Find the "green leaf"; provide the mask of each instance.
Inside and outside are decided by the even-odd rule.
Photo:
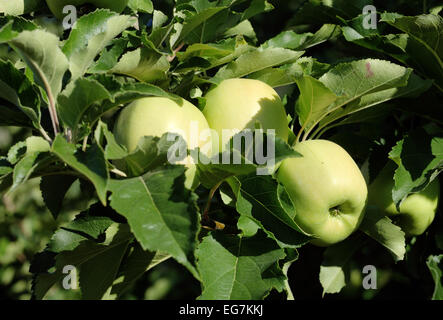
[[[407,197],[409,193],[418,192],[425,188],[443,169],[443,138],[441,134],[437,135],[428,134],[424,129],[419,128],[409,134],[403,139],[397,142],[389,154],[389,158],[396,162],[398,166],[395,173],[395,186],[393,192],[393,199],[397,206]]]
[[[179,37],[177,41],[179,44],[182,40],[188,42],[187,36],[197,28],[203,24],[205,24],[207,20],[213,16],[217,13],[226,8],[226,7],[211,7],[202,10],[185,19],[182,30]],[[204,28],[203,31],[204,33]]]
[[[299,256],[299,252],[295,249],[291,249],[287,248],[286,251],[287,256],[286,257],[283,264],[282,271],[285,277],[284,282],[285,287],[287,294],[287,300],[294,300],[294,298],[289,282],[288,273],[289,269],[292,264],[293,263],[298,260]]]
[[[406,252],[405,234],[400,227],[392,223],[391,219],[383,212],[376,208],[377,207],[367,206],[364,218],[359,228],[363,232],[389,250],[395,261],[399,261],[403,260]]]
[[[313,25],[321,25],[327,23],[339,23],[344,18],[351,18],[361,13],[364,6],[371,3],[373,1],[363,0],[356,0],[351,2],[344,0],[325,1],[323,0],[299,0],[295,1],[298,8],[288,23],[288,25],[306,25],[304,24]]]
[[[253,47],[247,44],[243,37],[229,38],[216,43],[196,43],[188,46],[184,52],[178,52],[177,55],[179,61],[185,61],[194,58],[201,58],[210,63],[210,66],[205,67],[205,69],[210,69],[231,62],[243,54],[253,49]]]
[[[58,38],[51,33],[40,30],[35,30],[31,31],[24,31],[20,33],[8,43],[16,51],[17,51],[32,71],[36,82],[46,90],[47,94],[55,99],[61,90],[63,77],[68,68],[68,60],[59,47],[60,42]]]
[[[236,177],[228,181],[236,194],[237,197],[236,208],[240,215],[248,217],[263,229],[271,238],[276,240],[279,245],[284,248],[288,247],[293,248],[297,248],[308,242],[311,238],[300,229],[293,219],[296,213],[291,201],[283,186],[278,184],[271,176],[260,176],[253,174],[246,176]]]
[[[107,230],[114,222],[109,217],[102,215],[103,209],[100,205],[95,204],[85,211],[77,215],[73,221],[63,226],[53,234],[47,246],[47,250],[56,253],[60,253],[64,251],[70,251],[75,249],[84,241],[89,240],[93,240],[97,242],[101,242],[105,239],[101,239]]]
[[[13,175],[13,184],[8,192],[11,192],[17,188],[21,184],[27,181],[31,176],[34,171],[40,164],[48,159],[48,153],[50,149],[49,143],[41,137],[32,136],[26,139],[26,152],[24,156],[15,164]]]
[[[7,157],[8,161],[13,165],[17,163],[26,153],[27,148],[27,144],[26,141],[20,141],[15,144],[9,149]]]
[[[257,39],[255,32],[251,23],[249,20],[244,20],[234,27],[231,28],[226,31],[224,35],[226,37],[230,37],[239,36],[246,37],[250,39],[255,43]]]
[[[364,240],[359,234],[355,236],[352,236],[346,240],[329,247],[324,251],[322,263],[320,267],[320,272],[319,276],[320,282],[323,288],[323,296],[328,293],[331,294],[340,292],[342,288],[346,285],[346,273],[348,264],[354,253],[363,246]]]
[[[151,0],[129,0],[128,6],[133,10],[139,12],[153,13],[153,4]]]
[[[206,300],[257,300],[262,299],[267,295],[271,288],[269,279],[264,280],[263,276],[267,269],[271,267],[277,261],[285,257],[284,251],[277,246],[275,242],[267,237],[261,232],[253,237],[245,238],[241,236],[227,235],[219,233],[211,233],[203,239],[197,251],[198,265],[198,269],[201,275],[203,287],[203,291],[199,299]]]
[[[319,116],[319,119],[312,124],[320,123],[317,132],[334,121],[356,111],[384,102],[394,97],[398,91],[385,91],[394,88],[406,86],[412,70],[392,63],[387,61],[374,59],[365,59],[347,63],[343,63],[336,66],[323,75],[319,80],[336,95],[340,97],[332,104],[327,109],[323,116]],[[384,90],[384,94],[376,94]]]
[[[91,257],[81,264],[79,275],[79,281],[82,293],[82,298],[86,300],[94,300],[106,298],[107,294],[111,289],[128,246],[129,242],[132,238],[131,233],[120,226],[120,234],[116,234],[115,239],[108,245],[104,247],[99,245],[94,248],[89,245],[87,246],[82,244],[76,248],[76,254],[74,259],[84,259],[84,256]],[[124,234],[121,230],[124,229]]]
[[[119,61],[109,72],[119,74],[128,75],[140,81],[155,83],[167,79],[167,72],[169,69],[170,65],[166,56],[158,53],[153,50],[146,48],[139,48],[133,51],[130,51],[124,54]]]
[[[111,97],[109,92],[97,81],[90,79],[80,78],[75,81],[71,82],[62,93],[58,96],[58,103],[57,107],[60,118],[66,126],[72,129],[74,133],[74,137],[76,137],[77,128],[84,114],[92,105],[97,104],[106,99],[110,99]]]
[[[441,40],[443,36],[443,19],[441,16],[432,14],[424,14],[412,17],[397,15],[399,14],[382,13],[381,20],[412,36],[417,40],[424,44],[426,48],[436,53],[438,58],[441,59],[443,52],[443,44]]]
[[[329,40],[330,39],[336,37],[340,31],[339,26],[331,24],[325,24],[314,34],[310,33],[306,33],[298,34],[291,30],[284,31],[275,37],[268,40],[262,45],[263,48],[267,48],[271,47],[278,48],[283,48],[295,50],[304,50]]]
[[[304,52],[280,48],[258,48],[243,54],[233,62],[229,63],[228,65],[221,68],[211,80],[216,83],[218,83],[225,79],[234,78],[240,78],[261,70],[293,62],[299,58]]]
[[[186,4],[182,2],[176,6],[177,16],[178,20],[183,22],[183,30],[180,38],[189,44],[196,43],[206,43],[215,41],[225,37],[230,34],[236,34],[235,27],[244,28],[241,23],[260,13],[271,10],[273,7],[267,0],[250,0],[242,1],[243,12],[238,12],[238,10],[231,7],[237,5],[239,1],[234,1],[228,0],[216,3],[204,0],[192,1]]]
[[[63,136],[59,135],[55,139],[52,146],[52,152],[68,165],[83,175],[92,182],[97,192],[99,198],[103,204],[106,204],[106,196],[109,174],[103,152],[96,144],[90,147],[84,152],[76,147],[75,145],[67,142]]]
[[[35,126],[33,124],[30,120],[22,111],[20,111],[14,106],[1,99],[0,100],[0,113],[2,116],[0,119],[0,126],[10,126],[27,127],[31,128]]]
[[[253,236],[257,233],[260,228],[260,226],[252,219],[247,216],[243,215],[239,217],[237,224],[238,229],[242,231],[242,233],[245,237],[249,237]]]
[[[0,99],[5,99],[24,113],[32,122],[35,128],[40,128],[40,119],[41,115],[40,110],[40,99],[37,91],[29,79],[21,72],[15,68],[11,62],[5,62],[0,60]]]
[[[95,75],[89,78],[98,81],[110,93],[111,98],[103,101],[99,104],[95,104],[93,108],[89,108],[85,114],[85,118],[89,123],[93,124],[105,113],[115,108],[133,101],[140,98],[152,96],[166,97],[175,100],[179,99],[176,95],[171,94],[156,86],[151,84],[136,82],[126,82],[119,80],[112,76],[101,74],[99,75]]]
[[[106,140],[106,145],[104,148],[105,158],[109,160],[122,159],[128,155],[127,149],[117,143],[113,134],[108,128],[106,124],[100,120],[99,120],[94,134],[95,140],[98,145],[103,146],[103,138],[107,139]]]
[[[295,83],[296,79],[295,75],[290,73],[288,69],[280,68],[268,68],[263,70],[262,70],[249,75],[248,78],[253,79],[259,80],[265,83],[274,88],[289,85]]]
[[[335,94],[320,81],[308,75],[304,75],[296,80],[298,87],[300,91],[300,95],[296,105],[296,111],[299,117],[300,125],[307,130],[308,130],[318,122],[329,110],[329,106],[338,99],[338,96]]]
[[[133,247],[132,246],[127,256],[122,263],[118,275],[115,280],[110,294],[112,296],[118,298],[128,290],[144,273],[170,258],[170,255],[161,253],[156,253],[143,250],[141,246],[136,242]]]
[[[241,139],[242,132],[235,135],[226,146],[226,150],[209,158],[205,157],[203,153],[195,153],[191,150],[191,155],[197,165],[197,171],[202,185],[209,189],[226,179],[233,176],[243,175],[247,175],[254,172],[261,175],[266,174],[272,174],[279,163],[289,157],[299,156],[299,153],[295,152],[287,143],[280,138],[273,135],[262,133],[264,132],[254,131],[253,143],[249,146],[245,146]],[[265,163],[258,163],[257,154],[257,150],[263,150],[263,156],[265,153],[267,158],[259,161],[265,160]],[[273,153],[267,151],[269,141],[270,143],[269,148],[273,149]],[[241,143],[236,143],[233,141],[241,141]]]
[[[77,178],[78,177],[73,176],[61,175],[51,175],[42,177],[40,184],[40,188],[45,204],[56,220],[62,208],[63,201],[65,197],[66,193]]]
[[[361,15],[351,21],[348,21],[348,26],[343,27],[343,33],[346,39],[364,47],[389,55],[404,64],[415,69],[415,71],[421,75],[434,80],[434,85],[441,91],[443,91],[443,63],[442,61],[443,49],[441,42],[443,35],[443,20],[440,16],[431,14],[425,15],[426,14],[410,17],[386,12],[381,14],[381,22],[387,22],[376,30],[367,30],[362,28],[361,24],[363,17]],[[395,34],[383,34],[381,30],[385,29],[389,30],[392,28],[383,28],[388,24],[405,33]]]
[[[72,81],[82,76],[94,61],[95,57],[117,36],[122,32],[135,23],[135,19],[129,16],[119,15],[108,10],[98,10],[90,14],[81,17],[77,21],[72,30],[68,39],[63,46],[63,51],[69,60],[69,69],[72,75]]]
[[[126,217],[133,233],[145,251],[159,251],[169,254],[180,263],[189,269],[194,276],[199,278],[194,266],[193,255],[196,245],[196,240],[199,229],[199,218],[194,197],[191,192],[184,187],[185,169],[181,166],[172,166],[158,169],[148,173],[143,176],[124,180],[112,180],[110,184],[111,196],[111,205],[117,212]]]
[[[427,260],[426,262],[435,284],[434,291],[432,296],[432,300],[443,300],[442,272],[442,268],[441,263],[443,256],[443,255],[430,255]]]
[[[327,119],[320,125],[324,128],[321,133],[323,133],[329,129],[343,124],[359,122],[366,119],[365,116],[376,114],[386,113],[390,111],[390,108],[385,105],[383,106],[378,106],[378,105],[396,98],[407,98],[419,96],[424,92],[428,90],[432,84],[432,80],[424,80],[412,73],[409,79],[407,86],[403,87],[398,87],[384,90],[362,96],[361,98],[350,103],[343,108],[327,116]],[[377,106],[377,111],[372,112],[373,106]],[[336,120],[340,119],[344,118],[342,121],[336,122]],[[326,121],[330,124],[325,125]],[[361,111],[367,111],[364,113]]]
[[[145,136],[140,139],[136,148],[133,152],[119,159],[119,162],[129,176],[138,176],[143,174],[160,166],[169,164],[168,155],[170,149],[175,143],[186,144],[186,142],[180,137],[175,135],[175,138],[172,142],[166,132],[162,137]]]
[[[293,68],[301,74],[311,76],[315,78],[319,78],[320,77],[328,71],[331,67],[329,64],[323,63],[318,62],[317,60],[311,57],[300,57],[293,65],[289,65],[288,68],[292,69]],[[281,67],[284,68],[285,66]]]
[[[132,236],[125,225],[113,224],[106,232],[106,242],[100,244],[90,240],[83,241],[73,250],[63,251],[55,256],[55,271],[51,273],[45,272],[34,266],[35,270],[30,271],[36,273],[33,284],[33,294],[35,298],[42,299],[50,288],[57,282],[61,281],[67,276],[63,271],[64,267],[70,265],[75,267],[79,281],[83,299],[90,300],[102,299],[111,288],[116,277],[122,260]]]
[[[119,59],[124,52],[128,45],[129,40],[122,38],[117,38],[112,41],[112,45],[108,46],[111,48],[106,48],[101,52],[100,57],[97,61],[92,63],[90,67],[87,71],[87,73],[106,73],[111,69],[117,64]]]

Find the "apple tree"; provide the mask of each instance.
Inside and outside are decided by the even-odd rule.
[[[2,275],[12,261],[1,257],[13,244],[8,225],[21,209],[33,222],[40,245],[26,247],[27,271],[28,299],[63,298],[72,299],[189,298],[187,288],[180,297],[173,285],[196,288],[190,295],[201,300],[229,300],[294,299],[307,297],[373,299],[400,293],[412,298],[443,299],[442,274],[443,230],[439,175],[443,168],[443,19],[437,1],[345,1],[198,0],[132,0],[112,1],[90,0],[19,0],[0,2],[0,125],[7,140],[0,144],[0,191],[3,203],[0,213],[0,285],[13,281]],[[378,271],[376,288],[366,289],[364,277],[369,265]],[[164,295],[152,293],[158,273],[171,285]],[[76,7],[76,20],[70,28],[63,24],[67,5]],[[376,28],[368,27],[366,5],[375,5]],[[52,295],[54,288],[71,289],[70,294]],[[23,201],[38,201],[39,206],[18,206]]]

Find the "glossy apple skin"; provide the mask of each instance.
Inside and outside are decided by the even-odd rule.
[[[364,178],[359,168],[350,155],[340,146],[330,141],[324,140],[308,140],[295,145],[294,149],[303,155],[302,157],[284,159],[277,173],[277,180],[284,185],[294,205],[296,212],[294,220],[302,230],[314,236],[313,245],[328,246],[341,241],[345,239],[357,229],[363,219],[367,198],[367,186]]]
[[[400,211],[397,210],[392,198],[392,191],[394,184],[395,163],[389,162],[382,170],[373,182],[369,185],[368,205],[376,206],[390,216],[396,224],[400,226],[407,236],[415,236],[423,234],[433,221],[439,204],[440,186],[438,178],[434,179],[425,189],[417,193],[410,194],[400,205]]]
[[[67,5],[72,5],[76,7],[86,4],[90,4],[95,6],[98,8],[106,8],[118,13],[122,12],[128,4],[129,0],[46,0],[48,6],[51,11],[58,19],[62,19],[64,15],[63,12],[63,8]]]
[[[205,149],[205,147],[209,148],[207,153],[211,152],[212,145],[211,141],[212,137],[207,139],[200,139],[200,134],[205,130],[210,130],[207,122],[200,110],[191,103],[183,99],[178,103],[168,98],[160,97],[149,97],[136,100],[124,108],[118,117],[114,129],[115,138],[117,142],[123,145],[131,152],[135,150],[141,137],[146,136],[152,136],[159,137],[168,132],[180,134],[186,141],[189,150],[199,147]],[[186,174],[187,178],[186,186],[193,189],[196,185],[197,181],[195,174],[196,167],[189,156],[185,160],[178,162],[187,166]]]
[[[252,79],[236,79],[226,79],[216,87],[209,91],[206,95],[206,104],[203,110],[203,113],[207,120],[211,129],[217,133],[219,138],[219,152],[225,150],[225,145],[234,134],[227,135],[223,145],[223,136],[222,129],[232,130],[255,129],[256,121],[260,122],[263,129],[275,129],[277,135],[285,141],[288,139],[288,129],[286,113],[282,102],[278,94],[272,87],[261,81]]]

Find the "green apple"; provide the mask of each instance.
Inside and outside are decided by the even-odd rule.
[[[123,145],[131,152],[135,150],[141,137],[146,136],[160,137],[167,132],[180,134],[186,142],[189,150],[199,147],[207,154],[211,153],[212,143],[212,138],[208,124],[205,118],[199,109],[191,103],[183,99],[179,102],[163,97],[146,97],[134,101],[124,108],[119,115],[114,128],[115,137],[117,142]],[[194,188],[198,182],[195,176],[196,167],[192,158],[189,155],[187,158],[177,163],[183,164],[188,168],[186,172],[187,179],[186,184],[188,188]]]
[[[268,129],[274,129],[277,136],[278,136],[287,142],[288,134],[287,116],[282,102],[278,94],[272,87],[261,81],[252,79],[228,79],[223,81],[217,86],[209,91],[206,95],[206,104],[203,110],[203,113],[207,120],[211,129],[213,129],[218,136],[219,140],[219,151],[222,152],[229,141],[235,133],[245,129],[255,129],[257,121],[265,131]]]
[[[381,171],[374,181],[370,185],[368,189],[368,205],[373,205],[384,211],[396,224],[400,226],[407,236],[413,236],[422,234],[427,229],[434,219],[439,202],[440,188],[438,178],[434,179],[425,189],[417,193],[412,193],[401,203],[398,212],[392,198],[392,191],[394,187],[394,180],[395,164],[390,161]]]
[[[57,18],[62,19],[64,15],[63,12],[63,8],[68,5],[72,5],[78,7],[82,5],[89,4],[96,6],[98,8],[104,8],[109,9],[118,13],[121,13],[126,7],[129,1],[130,0],[46,0],[48,6],[51,11]]]
[[[350,155],[340,146],[330,141],[324,140],[306,140],[295,145],[294,149],[300,153],[301,157],[284,159],[277,173],[277,179],[286,189],[296,211],[294,220],[303,231],[314,236],[313,245],[328,246],[343,240],[355,231],[362,221],[367,200],[367,186],[364,178],[359,168]]]

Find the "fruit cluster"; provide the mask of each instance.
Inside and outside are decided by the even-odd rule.
[[[393,170],[385,169],[368,189],[364,178],[359,168],[352,158],[341,146],[326,140],[307,140],[294,145],[294,149],[300,153],[301,157],[287,159],[282,162],[276,174],[277,180],[284,185],[294,205],[296,212],[294,220],[302,230],[316,238],[311,242],[316,245],[327,246],[344,240],[358,228],[363,218],[367,204],[377,206],[389,215],[398,217],[397,222],[408,235],[417,235],[423,233],[433,220],[437,207],[439,192],[439,183],[435,180],[423,192],[409,196],[402,204],[398,213],[393,203],[391,193],[393,186]],[[187,142],[189,150],[209,144],[217,147],[209,148],[211,155],[226,149],[226,138],[232,138],[233,134],[248,129],[253,130],[258,122],[263,130],[274,129],[277,136],[287,142],[289,131],[286,114],[282,101],[274,89],[261,81],[250,79],[227,79],[209,91],[205,97],[206,104],[202,112],[194,105],[182,98],[180,103],[167,98],[150,97],[137,100],[124,108],[118,118],[114,131],[117,141],[131,151],[135,149],[140,138],[144,136],[155,136],[159,137],[168,132],[180,133]],[[194,122],[199,132],[210,129],[217,137],[219,143],[202,139],[196,140],[189,137]],[[188,186],[196,186],[195,165],[187,160],[188,173]]]

